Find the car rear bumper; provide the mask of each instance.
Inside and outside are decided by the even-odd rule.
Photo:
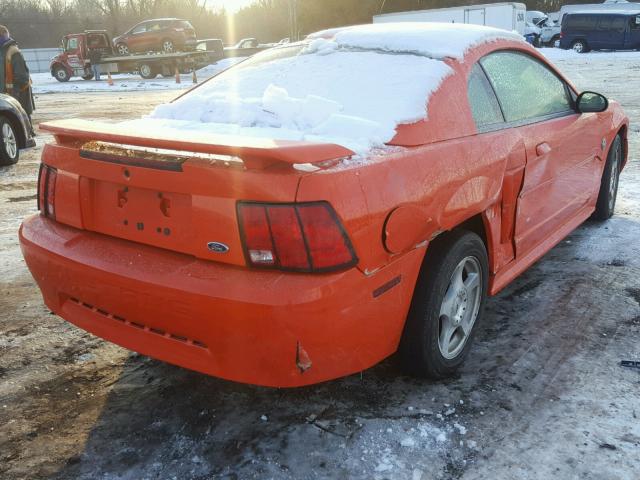
[[[173,364],[229,380],[268,386],[289,387],[321,382],[366,369],[396,351],[424,250],[414,250],[373,275],[366,276],[356,269],[324,275],[312,275],[253,270],[201,260],[186,255],[69,227],[36,215],[26,220],[20,228],[20,243],[27,264],[42,291],[45,303],[54,312],[77,326],[124,347]]]

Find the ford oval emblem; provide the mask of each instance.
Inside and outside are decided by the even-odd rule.
[[[208,249],[213,252],[218,253],[226,253],[229,251],[229,247],[225,244],[220,242],[209,242],[207,245]]]

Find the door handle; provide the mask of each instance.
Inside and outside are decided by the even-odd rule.
[[[542,142],[536,146],[536,152],[537,156],[542,156],[548,154],[551,150],[551,148],[549,144],[545,142]]]

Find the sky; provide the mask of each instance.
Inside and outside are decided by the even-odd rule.
[[[235,12],[240,9],[254,2],[254,0],[209,0],[208,5],[215,7],[223,7],[229,12]]]

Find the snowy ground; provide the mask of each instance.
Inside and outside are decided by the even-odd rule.
[[[114,85],[108,85],[107,76],[102,74],[100,81],[92,80],[84,80],[77,76],[66,82],[59,82],[47,72],[32,74],[33,88],[34,94],[85,92],[107,92],[167,90],[186,89],[193,86],[192,73],[180,75],[181,83],[177,84],[174,76],[167,78],[160,76],[154,79],[145,80],[136,74],[116,74],[112,76]],[[245,58],[230,58],[218,62],[197,71],[196,76],[199,82],[205,80]]]
[[[44,136],[38,136],[38,148],[25,153],[19,164],[0,171],[0,479],[178,479],[247,478],[326,479],[545,479],[637,480],[640,469],[640,409],[637,402],[640,372],[619,367],[620,359],[640,360],[640,201],[640,76],[640,53],[590,54],[544,50],[580,88],[598,90],[620,101],[631,118],[630,149],[632,160],[622,176],[616,217],[602,224],[587,222],[498,296],[489,300],[486,319],[460,377],[444,382],[427,382],[401,376],[393,358],[359,375],[311,387],[288,391],[239,385],[200,375],[136,355],[88,335],[47,312],[20,255],[15,233],[22,218],[35,211],[35,179]],[[72,117],[118,119],[137,118],[179,91],[117,92],[109,93],[38,94],[36,121]]]

